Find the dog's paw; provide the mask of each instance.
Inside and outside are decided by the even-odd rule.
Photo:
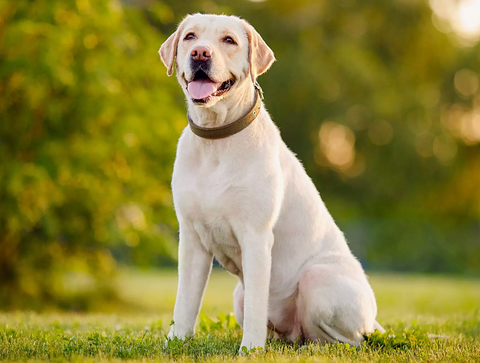
[[[179,339],[169,333],[166,338],[163,345],[164,350],[166,350],[172,347],[173,344],[175,344],[175,341]]]
[[[171,337],[167,337],[164,342],[163,345],[163,350],[167,352],[174,352],[180,350],[182,350],[185,344],[191,339],[190,337],[186,337],[182,338],[175,336]]]
[[[165,349],[170,349],[177,346],[178,344],[183,345],[188,338],[187,334],[180,334],[177,332],[172,328],[169,332],[167,336],[163,345],[164,350]]]

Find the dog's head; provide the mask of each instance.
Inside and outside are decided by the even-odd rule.
[[[275,59],[272,51],[250,24],[240,18],[233,16],[196,14],[187,16],[180,24],[175,32],[164,42],[159,51],[161,58],[167,69],[167,75],[172,75],[174,64],[176,64],[177,78],[185,93],[188,100],[195,104],[208,107],[227,97],[246,82],[254,83],[258,76],[267,71]]]

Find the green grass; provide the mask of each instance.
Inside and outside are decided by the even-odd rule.
[[[117,283],[118,294],[127,304],[105,308],[103,313],[19,312],[0,313],[0,361],[52,361],[131,362],[204,361],[216,362],[252,360],[258,362],[282,362],[287,361],[314,362],[369,362],[373,361],[386,362],[434,361],[453,362],[480,362],[480,280],[451,277],[400,275],[373,275],[370,280],[376,293],[379,309],[378,320],[389,330],[385,335],[373,334],[360,349],[339,344],[328,345],[310,344],[301,345],[269,340],[265,352],[250,352],[247,357],[236,356],[241,340],[241,332],[230,315],[221,313],[232,311],[232,292],[236,282],[234,277],[220,271],[214,271],[208,288],[196,337],[186,342],[172,341],[164,348],[165,337],[172,314],[176,288],[176,275],[175,271],[151,272],[141,272],[126,270],[119,276]]]

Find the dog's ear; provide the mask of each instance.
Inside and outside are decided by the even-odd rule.
[[[243,20],[245,30],[247,35],[249,46],[249,52],[250,74],[253,82],[255,82],[257,77],[266,72],[270,67],[275,60],[275,57],[273,52],[265,42],[257,31],[247,22]]]
[[[169,37],[161,46],[159,50],[160,58],[167,68],[167,75],[170,76],[173,74],[173,70],[176,59],[177,51],[178,44],[180,36],[186,20],[189,16],[187,16],[179,25],[176,31],[171,35]]]

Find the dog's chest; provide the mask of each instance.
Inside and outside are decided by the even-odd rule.
[[[242,207],[242,194],[241,177],[238,173],[238,169],[214,159],[205,160],[198,157],[188,163],[176,163],[172,179],[172,185],[175,207],[179,220],[190,225],[198,235],[203,246],[216,257],[219,262],[231,273],[239,274],[241,270],[241,253],[234,227],[232,222],[236,220]]]

